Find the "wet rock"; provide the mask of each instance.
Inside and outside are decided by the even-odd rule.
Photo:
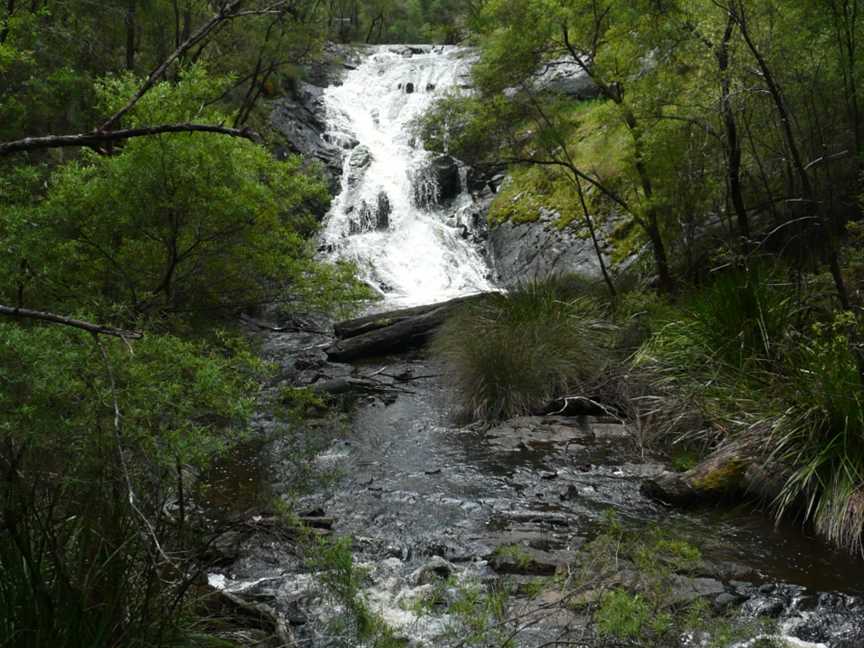
[[[359,141],[354,136],[347,133],[339,132],[327,132],[322,136],[325,141],[345,151],[351,150],[359,145]]]
[[[773,618],[778,618],[785,610],[786,604],[782,598],[778,597],[758,597],[746,601],[742,607],[742,614],[756,618],[762,617]]]
[[[741,601],[740,597],[728,592],[721,593],[714,600],[714,608],[718,613],[722,613],[736,605]]]
[[[601,275],[600,267],[591,239],[581,234],[572,223],[563,229],[558,227],[559,213],[541,208],[536,221],[515,223],[508,221],[492,227],[489,232],[487,247],[497,281],[504,286],[511,287],[531,279],[543,279],[554,276],[574,273],[599,279]]]
[[[443,155],[434,158],[427,166],[414,174],[414,201],[417,206],[426,209],[438,206],[444,206],[450,203],[462,193],[462,187],[459,161],[448,155]]]
[[[375,229],[380,230],[385,230],[389,228],[390,219],[390,215],[392,212],[392,206],[386,192],[382,191],[378,193],[377,202],[377,209],[375,223]]]
[[[724,585],[719,581],[714,579],[701,577],[693,578],[681,575],[674,575],[672,579],[670,598],[676,603],[688,603],[700,598],[706,598],[718,596],[727,593]]]
[[[362,181],[372,161],[371,153],[367,147],[361,145],[353,149],[348,160],[347,183],[350,188],[356,188]]]
[[[458,161],[451,156],[446,155],[435,158],[432,163],[432,169],[438,188],[438,202],[442,204],[453,200],[462,192]]]
[[[349,235],[355,235],[373,231],[383,231],[388,229],[390,224],[390,216],[392,212],[392,206],[389,198],[385,191],[380,191],[377,197],[375,205],[369,205],[365,200],[361,201],[359,207],[356,211],[352,208],[349,213],[355,214],[354,218],[349,219]]]
[[[507,421],[488,430],[485,435],[486,441],[490,446],[503,450],[516,450],[528,448],[537,445],[554,445],[565,447],[574,443],[589,443],[595,440],[595,436],[591,426],[591,419],[572,419],[549,417],[519,417]]]
[[[205,558],[209,563],[215,566],[220,566],[229,565],[237,560],[240,554],[240,549],[243,542],[248,536],[248,533],[235,530],[230,530],[220,534],[208,547]]]
[[[389,51],[406,58],[410,58],[416,55],[421,55],[429,52],[430,50],[429,46],[417,45],[407,45],[403,46],[394,46],[388,49]]]
[[[566,568],[567,564],[575,560],[575,554],[568,552],[558,552],[552,553],[522,545],[510,545],[497,547],[489,563],[495,571],[501,574],[516,574],[542,576],[552,576],[560,569]]]
[[[439,556],[433,556],[430,560],[411,575],[411,581],[416,585],[425,585],[449,578],[455,571],[455,567],[443,558]]]
[[[313,61],[301,67],[302,77],[308,82],[317,86],[322,87],[341,84],[346,70],[356,69],[360,65],[363,54],[362,48],[328,41],[324,46],[324,50],[321,56],[315,57]]]
[[[274,130],[281,135],[281,143],[276,149],[275,154],[281,159],[292,153],[299,154],[306,159],[317,160],[322,163],[331,188],[335,192],[338,188],[338,180],[342,172],[343,149],[350,148],[352,137],[347,134],[332,134],[328,142],[326,120],[326,108],[324,102],[324,87],[303,82],[299,82],[288,95],[275,100],[270,117],[270,123]]]
[[[546,64],[542,72],[535,80],[535,85],[537,89],[583,100],[598,97],[600,92],[597,86],[570,56],[551,61]]]

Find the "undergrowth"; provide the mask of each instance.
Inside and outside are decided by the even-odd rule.
[[[653,323],[655,332],[637,353],[634,366],[652,376],[654,389],[663,395],[658,438],[665,444],[684,441],[710,448],[733,439],[748,438],[761,453],[759,460],[771,467],[763,473],[782,484],[779,493],[773,484],[751,484],[754,494],[768,494],[768,503],[778,517],[794,514],[834,543],[859,553],[864,549],[864,399],[856,349],[862,328],[854,313],[832,310],[828,298],[785,279],[781,269],[768,270],[755,268],[723,272],[712,283],[690,296]],[[703,426],[683,430],[677,417],[683,402],[702,418]]]

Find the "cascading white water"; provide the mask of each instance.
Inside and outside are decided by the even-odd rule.
[[[454,168],[443,171],[449,182],[450,199],[441,204],[440,175],[428,172],[434,157],[414,141],[410,127],[413,120],[425,112],[439,95],[466,82],[472,61],[471,50],[455,47],[377,47],[372,49],[361,65],[347,74],[342,85],[329,88],[325,94],[329,140],[351,150],[346,155],[341,191],[331,207],[322,241],[332,258],[355,262],[363,279],[384,294],[388,306],[432,303],[460,295],[492,289],[487,265],[476,246],[466,239],[466,227],[458,221],[473,201],[465,189],[464,177],[456,181]]]

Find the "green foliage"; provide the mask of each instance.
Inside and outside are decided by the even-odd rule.
[[[494,555],[500,558],[513,560],[520,568],[524,568],[531,564],[531,555],[527,552],[525,550],[523,546],[518,544],[511,544],[507,545],[501,545],[495,549]]]
[[[154,568],[164,560],[153,543],[159,541],[163,552],[184,549],[186,531],[183,516],[170,522],[167,511],[185,496],[176,488],[181,466],[203,467],[222,450],[240,441],[253,404],[262,367],[237,341],[227,338],[204,345],[168,336],[147,336],[131,349],[119,341],[95,341],[87,334],[60,328],[28,327],[0,323],[0,433],[6,458],[0,465],[0,507],[6,527],[0,538],[0,627],[16,646],[68,646],[153,645],[178,634],[186,598],[185,575],[171,561],[160,574]],[[153,529],[164,529],[157,538]]]
[[[787,287],[779,277],[773,277],[771,272],[756,267],[751,269],[726,271],[713,278],[709,284],[688,296],[677,311],[670,313],[670,320],[643,351],[645,355],[655,354],[661,358],[667,358],[676,365],[686,364],[694,369],[702,365],[708,370],[745,370],[751,362],[766,363],[777,359],[790,323],[793,319],[795,306]]]
[[[603,346],[607,339],[607,327],[599,326],[599,308],[591,299],[568,293],[559,283],[528,283],[510,293],[490,296],[483,302],[469,306],[446,322],[434,340],[433,349],[446,364],[467,416],[477,419],[494,420],[533,412],[544,407],[556,398],[573,393],[584,396],[603,373],[608,361]]]
[[[31,272],[25,295],[52,296],[37,306],[64,309],[63,297],[72,292],[77,306],[99,311],[105,308],[105,299],[128,309],[130,317],[169,311],[184,312],[259,303],[273,298],[294,285],[315,284],[316,269],[308,239],[317,227],[310,212],[329,199],[323,181],[302,171],[299,158],[277,163],[264,149],[241,139],[193,134],[161,136],[130,141],[119,155],[108,157],[88,156],[83,162],[66,165],[54,175],[46,200],[36,207],[13,210],[9,216],[7,244],[13,252],[1,270],[13,286],[20,259],[27,259]],[[200,108],[200,101],[214,82],[199,68],[192,68],[179,84],[159,84],[144,100],[131,121],[148,123],[156,110],[169,120],[186,120]],[[137,83],[130,77],[105,83],[105,101],[123,97]],[[95,301],[88,303],[81,298],[92,295]]]
[[[509,595],[506,589],[499,587],[486,588],[477,583],[466,582],[459,587],[455,598],[446,610],[455,618],[449,634],[461,638],[466,646],[499,646],[503,648],[513,648],[514,640],[506,626]]]
[[[306,543],[307,561],[318,575],[320,582],[334,602],[342,606],[347,614],[341,615],[337,621],[339,633],[376,648],[397,648],[404,645],[394,634],[391,628],[370,608],[362,590],[368,576],[367,571],[355,564],[352,549],[352,539],[348,536],[331,539],[314,538]]]
[[[638,594],[633,595],[619,590],[613,590],[605,594],[595,615],[595,621],[601,634],[619,639],[633,639],[641,635],[643,631],[653,617],[650,607]]]
[[[207,639],[193,633],[190,575],[198,569],[188,479],[246,440],[246,428],[266,370],[239,338],[218,329],[222,316],[262,303],[283,302],[294,307],[344,311],[365,294],[348,266],[324,266],[314,260],[315,216],[328,208],[329,193],[316,168],[294,157],[278,163],[264,148],[242,139],[203,134],[177,134],[127,140],[107,152],[21,156],[0,163],[0,301],[143,331],[143,339],[130,341],[91,336],[75,329],[10,320],[0,324],[0,631],[1,645],[69,647],[207,645]],[[34,14],[20,2],[11,18],[0,13],[0,141],[48,132],[88,131],[129,100],[144,80],[112,63],[126,41],[110,23],[118,8],[122,27],[127,5],[111,1],[100,12],[73,1]],[[123,128],[187,122],[230,123],[235,99],[224,91],[245,73],[243,59],[258,51],[240,48],[221,48],[210,75],[202,64],[172,68],[123,119]],[[138,4],[135,58],[139,64],[161,61],[175,46],[149,30],[180,5],[156,1]],[[309,414],[318,404],[297,394],[288,407],[296,418]],[[189,23],[212,12],[209,2],[186,2]],[[284,36],[286,23],[268,20],[267,34]],[[246,21],[245,39],[262,30]]]
[[[359,2],[351,0],[338,0],[330,4],[331,20],[335,19],[333,38],[345,42],[386,43],[434,43],[455,44],[465,39],[470,24],[476,16],[483,2],[478,0],[366,0]]]
[[[676,644],[682,635],[698,636],[702,646],[720,648],[769,633],[776,622],[763,619],[744,619],[732,611],[729,616],[715,612],[708,599],[682,600],[676,593],[682,578],[698,572],[701,566],[701,553],[698,548],[669,529],[655,526],[626,530],[614,514],[610,514],[596,537],[585,546],[577,563],[571,568],[574,578],[566,585],[577,595],[573,599],[575,606],[590,608],[597,634],[602,638],[644,648],[663,648]]]
[[[864,530],[864,508],[861,503],[864,484],[864,402],[861,397],[861,379],[855,341],[860,334],[860,324],[852,314],[827,315],[823,300],[798,301],[792,286],[778,279],[778,275],[757,270],[724,274],[673,311],[667,311],[655,335],[639,351],[636,364],[656,372],[658,386],[683,397],[707,419],[711,435],[754,437],[782,488],[773,505],[778,516],[801,514],[832,542],[860,552]]]
[[[812,520],[817,530],[834,543],[860,553],[864,548],[864,397],[858,360],[850,347],[850,331],[860,331],[860,325],[851,313],[844,313],[827,325],[815,324],[811,339],[802,341],[794,353],[789,378],[781,383],[782,389],[778,410],[768,419],[770,427],[771,456],[792,471],[775,503],[778,515],[794,513],[796,505],[803,504],[804,519]]]

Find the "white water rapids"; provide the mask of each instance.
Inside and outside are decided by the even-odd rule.
[[[472,61],[472,50],[455,47],[430,47],[414,48],[380,46],[373,49],[358,68],[347,73],[343,85],[326,89],[328,140],[354,150],[346,152],[341,191],[328,214],[322,241],[331,258],[355,262],[361,277],[382,294],[389,306],[433,303],[460,295],[492,289],[487,265],[477,247],[468,240],[462,221],[473,200],[465,189],[464,172],[461,176],[461,193],[446,205],[418,205],[416,185],[421,184],[420,192],[435,193],[436,187],[421,186],[430,183],[429,176],[422,177],[434,157],[413,140],[410,124],[427,110],[438,96],[467,82]]]

